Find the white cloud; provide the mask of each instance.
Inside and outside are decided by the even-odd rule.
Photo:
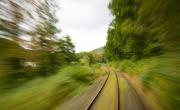
[[[58,26],[62,29],[64,34],[69,34],[75,44],[77,53],[78,52],[83,51],[89,51],[99,47],[101,47],[105,45],[107,34],[107,28],[112,18],[109,11],[107,7],[108,5],[108,0],[59,0],[59,5],[60,9],[57,14],[59,18],[59,22]]]

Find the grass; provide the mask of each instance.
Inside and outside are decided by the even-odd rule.
[[[117,69],[119,71],[133,77],[134,75],[139,80],[143,88],[145,88],[146,91],[151,91],[160,102],[161,102],[162,106],[168,110],[178,110],[180,109],[179,104],[180,106],[180,93],[179,95],[180,87],[180,74],[179,76],[180,70],[180,57],[178,53],[177,52],[175,53],[166,54],[159,56],[153,57],[139,60],[139,61],[128,60],[114,61],[109,63],[110,66]]]
[[[69,66],[62,69],[56,74],[52,76],[48,77],[39,77],[32,80],[26,83],[19,87],[18,87],[6,92],[7,93],[0,94],[1,99],[0,100],[0,110],[49,110],[49,109],[57,104],[59,104],[66,100],[70,97],[80,94],[83,91],[92,83],[96,76],[92,73],[95,72],[90,70],[92,69],[86,66],[78,65],[71,65],[73,66]]]

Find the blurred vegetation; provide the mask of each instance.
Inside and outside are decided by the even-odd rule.
[[[104,56],[109,63],[108,64],[114,67],[120,71],[129,75],[130,76],[136,76],[146,91],[151,91],[156,97],[162,105],[163,109],[172,110],[180,110],[180,97],[179,93],[180,89],[179,83],[180,79],[180,68],[179,64],[180,60],[180,38],[179,40],[180,32],[180,16],[179,12],[180,8],[180,2],[176,0],[165,0],[167,1],[159,0],[110,0],[109,8],[114,17],[114,19],[110,25],[109,25],[107,42],[105,48]]]
[[[0,57],[0,86],[1,84],[0,90],[12,88],[22,84],[25,82],[30,80],[38,76],[47,76],[57,72],[61,68],[66,65],[68,65],[73,62],[77,61],[74,48],[74,44],[72,43],[71,39],[68,35],[63,37],[58,35],[61,30],[56,27],[57,19],[55,13],[57,7],[55,2],[52,0],[48,0],[38,1],[34,0],[30,1],[29,0],[25,0],[21,2],[17,0],[2,0],[0,3],[0,9],[1,13],[0,18],[0,49],[2,53]]]
[[[59,70],[57,74],[52,75],[48,77],[37,77],[34,79],[28,82],[23,85],[11,90],[12,91],[6,91],[5,93],[1,93],[0,96],[1,97],[0,102],[0,109],[3,110],[25,110],[23,109],[32,110],[48,110],[69,99],[69,98],[81,93],[83,91],[89,86],[96,77],[96,75],[94,69],[87,67],[89,66],[75,65],[71,65]]]
[[[180,12],[180,1],[176,0],[121,0],[110,0],[109,8],[114,18],[109,26],[106,46],[89,52],[83,52],[76,54],[74,45],[71,40],[71,37],[67,35],[62,37],[60,34],[61,30],[56,27],[58,20],[55,13],[58,7],[54,0],[22,0],[0,0],[0,49],[1,53],[0,58],[0,110],[22,110],[26,109],[31,110],[41,110],[53,108],[57,104],[63,103],[65,101],[69,98],[81,93],[84,90],[99,76],[106,74],[107,64],[113,67],[119,71],[130,76],[136,76],[145,90],[153,93],[165,109],[170,110],[180,110],[180,97],[179,93],[180,89],[179,82],[180,84],[180,71],[179,67],[180,63]]]
[[[95,56],[100,61],[99,55],[92,54],[87,54],[88,58],[88,64],[80,64],[79,60],[85,56],[76,55],[75,51],[75,47],[71,40],[71,38],[69,35],[63,36],[60,35],[61,30],[56,27],[56,23],[58,22],[55,12],[58,7],[54,0],[25,0],[21,1],[17,0],[0,0],[0,49],[1,53],[0,58],[0,102],[0,110],[48,110],[53,108],[59,104],[74,96],[79,95],[83,91],[100,75],[104,75],[106,71],[99,65],[88,66],[94,63]]]
[[[180,40],[178,36],[180,35],[179,28],[179,22],[180,17],[178,11],[179,13],[179,1],[173,0],[168,0],[165,2],[162,0],[154,1],[156,0],[141,1],[143,0],[112,0],[109,5],[109,8],[114,16],[114,20],[112,22],[109,27],[108,34],[107,43],[105,47],[105,55],[107,59],[127,59],[131,58],[138,59],[150,57],[160,55],[167,52],[172,51],[179,51],[179,42]]]
[[[98,52],[93,51],[91,52],[82,52],[77,54],[78,59],[79,57],[79,62],[82,64],[91,66],[92,65],[97,63],[101,64],[105,63],[105,58],[103,54]]]

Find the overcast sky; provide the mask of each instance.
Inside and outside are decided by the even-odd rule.
[[[66,34],[70,35],[74,44],[75,44],[76,52],[87,51],[89,51],[105,45],[106,41],[107,34],[107,30],[108,26],[112,19],[112,17],[107,7],[108,5],[109,0],[58,0],[58,4],[60,8],[57,13],[57,15],[59,19],[58,27],[60,27],[63,32],[62,34],[64,35]]]

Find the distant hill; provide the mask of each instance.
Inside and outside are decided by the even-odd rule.
[[[90,52],[94,53],[101,54],[104,52],[104,47],[100,47],[100,48],[95,49]]]

